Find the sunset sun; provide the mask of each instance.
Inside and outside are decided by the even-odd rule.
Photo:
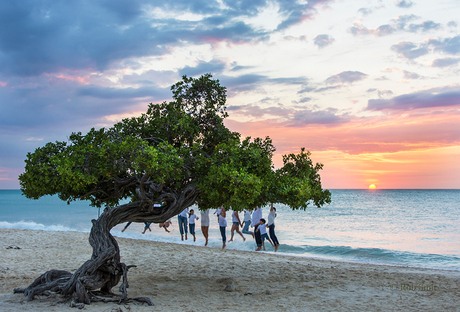
[[[372,185],[369,185],[369,189],[376,189],[376,186],[374,184],[370,184]]]

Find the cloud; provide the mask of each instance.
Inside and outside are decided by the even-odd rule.
[[[339,89],[342,88],[343,85],[336,85],[332,86],[318,88],[313,90],[313,92],[319,93],[331,90]]]
[[[7,74],[26,77],[55,72],[63,69],[101,71],[105,71],[115,63],[131,58],[150,56],[159,56],[171,53],[171,49],[189,44],[218,43],[224,41],[232,43],[249,43],[266,41],[273,32],[258,29],[242,21],[247,17],[255,16],[270,4],[265,0],[244,2],[225,1],[225,5],[213,0],[207,1],[159,1],[153,2],[145,0],[121,1],[94,1],[51,3],[45,0],[26,0],[19,2],[11,1],[2,5],[0,12],[0,71]],[[294,0],[285,1],[278,0],[281,21],[277,28],[284,29],[298,23],[316,14],[316,7],[326,5],[330,0],[309,1],[303,5]],[[186,15],[193,15],[194,19],[188,20],[179,17]]]
[[[459,24],[455,21],[449,21],[447,24],[448,27],[456,28],[458,25]]]
[[[359,35],[367,35],[384,36],[388,35],[394,32],[396,30],[390,25],[382,25],[374,29],[366,27],[359,22],[354,22],[354,26],[349,29],[349,30],[352,34],[356,36]]]
[[[428,48],[424,45],[416,46],[414,43],[410,42],[399,42],[391,47],[391,50],[395,51],[399,56],[412,60],[421,56],[428,54],[429,52]]]
[[[374,99],[368,100],[367,111],[408,111],[417,109],[428,108],[443,107],[456,106],[460,105],[460,87],[447,87],[445,88],[440,88],[418,91],[413,93],[400,95],[388,100],[378,99]]]
[[[431,66],[433,67],[437,67],[441,68],[450,66],[458,64],[460,62],[460,58],[444,58],[440,59],[434,59]]]
[[[404,74],[403,77],[405,79],[418,79],[422,77],[418,74],[413,72],[411,72],[404,70],[403,73]]]
[[[284,153],[297,150],[299,146],[303,146],[312,151],[338,151],[349,154],[376,153],[378,158],[384,153],[394,153],[400,151],[412,151],[451,146],[457,148],[460,143],[460,123],[458,123],[458,113],[453,115],[450,111],[435,115],[409,115],[404,117],[384,116],[357,117],[345,115],[342,121],[348,121],[327,124],[311,123],[300,124],[287,128],[284,123],[280,123],[275,119],[251,122],[239,122],[235,120],[228,120],[227,123],[232,130],[238,131],[244,135],[253,137],[269,135],[277,149],[278,153]],[[419,167],[419,161],[414,164]]]
[[[457,35],[457,36],[449,38],[441,39],[432,39],[428,40],[428,44],[432,46],[434,46],[434,50],[438,52],[442,52],[447,54],[456,55],[460,54],[460,35]]]
[[[200,61],[197,65],[193,67],[187,66],[179,70],[180,77],[181,76],[185,75],[195,77],[206,73],[210,73],[214,75],[219,74],[225,69],[226,65],[224,62],[217,60],[213,60],[209,62]]]
[[[311,86],[307,85],[303,85],[301,89],[297,92],[299,94],[311,92],[315,90],[315,88]]]
[[[408,22],[418,19],[419,17],[413,14],[409,14],[411,15],[400,15],[396,18],[393,18],[391,21],[394,27],[399,30],[404,30]]]
[[[434,21],[425,21],[419,24],[410,24],[408,30],[411,32],[418,32],[416,31],[421,30],[424,32],[435,29],[439,29],[441,28],[441,24],[433,22]]]
[[[408,1],[406,0],[397,0],[396,2],[396,6],[400,7],[401,8],[409,8],[413,6],[413,2],[409,0]]]
[[[441,28],[441,24],[433,22],[428,20],[417,24],[412,23],[407,26],[408,22],[420,18],[412,13],[411,15],[400,15],[396,18],[391,19],[389,24],[385,24],[380,26],[376,28],[369,28],[365,26],[359,21],[354,22],[352,27],[348,30],[355,36],[360,36],[371,35],[380,37],[390,35],[398,31],[415,32],[419,31],[426,32],[432,30],[437,30]]]
[[[304,97],[300,99],[299,102],[300,103],[306,103],[311,101],[313,99],[309,97]]]
[[[305,20],[312,18],[317,11],[317,7],[325,6],[333,1],[330,0],[314,0],[308,1],[301,3],[297,1],[291,0],[286,1],[284,0],[278,0],[278,4],[280,7],[279,11],[284,18],[282,22],[278,25],[276,30],[279,31],[286,29],[292,26],[300,23]]]
[[[254,66],[246,66],[237,65],[233,66],[230,70],[231,71],[239,71],[243,70],[250,69],[254,68]]]
[[[373,80],[380,81],[385,81],[390,79],[384,75],[383,75],[379,77],[377,77]]]
[[[298,127],[312,124],[325,125],[337,125],[349,122],[350,118],[347,114],[340,115],[338,110],[333,108],[322,109],[297,107],[285,107],[280,105],[275,107],[267,107],[263,108],[258,105],[253,105],[234,106],[230,106],[227,110],[240,114],[257,118],[264,118],[269,120],[275,118],[279,124],[282,124],[289,127]]]
[[[158,99],[162,99],[170,97],[170,88],[165,88],[157,89],[150,86],[135,88],[130,87],[126,88],[105,87],[101,87],[96,85],[90,85],[81,88],[77,90],[77,95],[82,96],[88,96],[97,98],[102,99],[134,99],[139,98]]]
[[[357,11],[360,13],[364,16],[366,16],[372,13],[372,9],[368,8],[361,8]]]
[[[333,43],[335,40],[332,36],[325,34],[320,34],[322,35],[317,35],[314,39],[314,44],[320,48],[323,48]]]
[[[330,76],[325,81],[326,84],[337,84],[352,83],[354,82],[363,80],[368,77],[368,75],[358,71],[345,71],[338,74]]]
[[[230,76],[222,75],[218,77],[222,85],[226,86],[230,93],[251,91],[256,89],[264,85],[271,84],[301,85],[304,85],[308,83],[308,78],[304,77],[290,77],[270,78],[266,75],[254,74],[244,74],[246,75],[234,76]]]

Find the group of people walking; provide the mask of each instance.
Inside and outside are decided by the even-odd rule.
[[[265,250],[265,239],[274,247],[276,253],[280,245],[275,232],[275,227],[276,209],[271,203],[270,211],[266,221],[263,217],[263,209],[257,206],[254,210],[250,209],[244,211],[244,217],[242,222],[237,211],[231,212],[232,223],[231,228],[231,236],[229,242],[233,241],[235,232],[241,236],[244,242],[246,239],[243,234],[250,234],[256,243],[256,251]],[[193,236],[193,240],[196,241],[196,236],[195,229],[196,221],[200,219],[195,213],[193,209],[185,208],[178,216],[178,222],[181,240],[188,240],[188,231]],[[214,213],[217,217],[218,222],[223,244],[222,249],[226,247],[227,240],[226,236],[227,220],[227,210],[223,207],[219,207]],[[208,246],[210,218],[210,209],[204,211],[200,211],[201,215],[201,231],[205,239],[205,246]],[[165,231],[169,233],[168,227],[172,224],[171,219],[167,221],[158,225],[166,230]],[[143,234],[150,229],[150,223],[145,223]],[[122,231],[123,233],[132,222],[128,222]],[[249,231],[251,226],[255,231]]]
[[[244,217],[242,222],[237,211],[233,211],[231,214],[232,221],[230,243],[234,238],[235,232],[241,236],[244,242],[246,239],[243,234],[250,234],[255,240],[257,246],[255,251],[265,250],[265,239],[275,248],[275,253],[278,249],[280,244],[275,233],[275,227],[276,209],[271,203],[270,212],[266,221],[263,217],[263,213],[262,208],[257,207],[253,210],[249,209],[244,211]],[[195,224],[200,218],[196,216],[193,209],[185,208],[178,216],[179,229],[182,240],[187,240],[187,215],[188,217],[188,227],[193,238],[196,242],[195,229]],[[226,247],[227,240],[226,236],[227,220],[227,210],[223,207],[219,207],[214,213],[217,217],[218,222],[223,244],[222,249]],[[210,209],[201,212],[201,226],[202,233],[205,239],[205,246],[207,246],[209,237]],[[253,232],[248,230],[250,227],[254,228]],[[242,231],[239,230],[241,226]]]

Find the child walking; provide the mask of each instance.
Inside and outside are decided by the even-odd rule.
[[[259,232],[260,234],[261,239],[264,252],[266,250],[265,248],[265,244],[264,242],[266,238],[274,248],[274,246],[272,242],[267,234],[266,227],[266,220],[262,218],[262,220],[261,218],[259,224],[257,227],[256,232]],[[256,250],[256,251],[260,251],[262,247],[258,247]]]
[[[190,232],[193,236],[194,242],[196,241],[195,230],[195,221],[199,219],[194,213],[194,211],[195,210],[191,209],[189,215],[189,228]]]

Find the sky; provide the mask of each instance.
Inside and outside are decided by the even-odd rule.
[[[171,99],[170,87],[184,75],[196,77],[209,72],[227,88],[228,127],[246,137],[271,137],[277,150],[274,156],[275,166],[282,166],[282,154],[299,152],[302,146],[311,152],[313,161],[325,164],[321,174],[324,189],[366,189],[371,183],[382,189],[460,189],[460,4],[459,0],[362,0],[277,0],[273,1],[187,0],[152,1],[136,0],[87,1],[51,0],[3,1],[0,10],[0,189],[19,189],[18,175],[23,172],[26,154],[49,142],[66,140],[72,132],[86,132],[91,128],[109,127],[119,120],[144,113],[149,103],[160,103]]]

